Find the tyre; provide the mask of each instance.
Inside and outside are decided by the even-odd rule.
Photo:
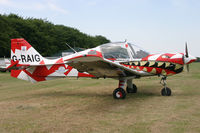
[[[114,90],[113,93],[113,98],[116,99],[125,99],[126,95],[126,94],[125,90],[121,88],[118,88]]]
[[[166,86],[166,90],[164,87],[161,91],[161,95],[164,96],[171,96],[171,89],[167,87]]]
[[[126,89],[127,93],[137,93],[137,86],[134,84],[133,83],[132,88],[128,88],[128,85]]]

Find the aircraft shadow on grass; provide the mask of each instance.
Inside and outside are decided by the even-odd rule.
[[[56,98],[61,97],[73,97],[88,98],[92,98],[94,97],[99,98],[103,98],[108,97],[108,99],[111,95],[110,93],[100,92],[102,93],[88,92],[84,91],[80,92],[66,91],[52,91],[50,92],[46,92],[34,94],[31,95],[34,97],[58,97]],[[138,94],[133,94],[129,95],[128,99],[141,98],[146,98],[154,96],[156,97],[160,96],[157,92],[153,91],[148,91],[144,90],[137,93]]]

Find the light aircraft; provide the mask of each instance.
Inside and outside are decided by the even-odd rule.
[[[7,67],[10,65],[10,61],[6,58],[2,59],[4,60],[0,60],[0,71],[2,72],[6,72],[7,71]]]
[[[68,77],[80,77],[103,78],[113,78],[119,80],[119,84],[117,88],[113,92],[113,97],[116,99],[123,99],[126,97],[126,93],[137,93],[137,88],[135,84],[133,84],[133,79],[150,76],[157,76],[161,77],[161,83],[164,87],[161,91],[162,96],[171,96],[171,89],[167,87],[166,81],[167,77],[176,74],[183,72],[184,65],[187,65],[189,71],[189,67],[188,65],[196,60],[196,58],[188,54],[188,49],[186,44],[185,54],[183,53],[174,53],[154,54],[150,54],[141,48],[133,44],[125,42],[108,43],[89,49],[80,52],[76,52],[70,55],[51,60],[43,57],[25,40],[21,38],[16,39],[11,39],[11,64],[6,69],[12,69],[11,76],[16,78],[25,80],[33,82],[37,82],[59,78]],[[126,92],[125,90],[125,86],[127,83]]]

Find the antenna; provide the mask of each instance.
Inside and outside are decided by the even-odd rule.
[[[66,43],[66,44],[70,49],[74,51],[74,53],[76,53],[78,52],[71,47],[71,46]]]

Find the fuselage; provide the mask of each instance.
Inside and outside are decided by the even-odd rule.
[[[85,77],[108,78],[114,78],[118,79],[123,78],[134,78],[146,76],[151,76],[160,75],[167,76],[177,74],[183,71],[184,64],[189,64],[196,60],[196,58],[188,55],[186,56],[182,53],[170,54],[172,53],[156,54],[151,54],[136,45],[127,42],[107,43],[91,49],[89,49],[56,59],[52,60],[47,59],[41,56],[26,40],[22,39],[12,39],[11,44],[11,65],[7,68],[18,69],[11,71],[11,76],[21,79],[30,81],[35,82],[43,81],[56,78],[69,77]]]
[[[136,45],[130,43],[122,42],[118,42],[116,43],[112,43],[104,44],[95,48],[89,49],[78,53],[76,54],[80,56],[85,55],[95,55],[100,57],[120,64],[126,67],[138,72],[143,76],[150,76],[159,75],[168,76],[172,75],[177,74],[183,71],[184,65],[184,64],[193,62],[197,58],[193,57],[191,59],[187,59],[187,63],[184,59],[184,54],[182,53],[171,53],[155,54],[151,54]],[[63,59],[67,61],[69,59],[69,55],[68,57],[63,57]],[[133,76],[131,75],[126,75],[129,76]],[[75,55],[71,55],[72,57]]]

